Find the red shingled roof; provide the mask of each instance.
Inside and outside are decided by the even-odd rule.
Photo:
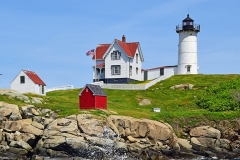
[[[38,84],[46,86],[46,85],[39,77],[36,73],[28,70],[23,70],[24,73],[36,84]]]
[[[139,44],[139,42],[136,42],[126,43],[122,41],[115,39],[115,40],[125,52],[127,55],[128,56],[133,58],[136,52],[137,48]],[[103,56],[108,49],[111,45],[112,44],[99,44],[96,49],[96,58],[99,59],[103,59]],[[95,57],[94,55],[92,59],[95,59]]]

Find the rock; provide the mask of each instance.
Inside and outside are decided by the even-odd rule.
[[[43,135],[43,130],[41,130],[31,125],[26,125],[28,126],[24,126],[21,130],[22,132],[27,133],[33,134],[37,136],[39,136]]]
[[[9,152],[15,154],[19,155],[18,156],[18,157],[22,156],[26,156],[28,154],[28,150],[21,148],[9,147],[8,153]]]
[[[11,115],[12,111],[11,109],[7,108],[0,108],[0,115],[4,117],[7,117]]]
[[[42,124],[35,121],[33,121],[31,125],[41,130],[45,129],[44,128],[44,126]]]
[[[21,148],[26,150],[29,151],[33,152],[33,150],[31,146],[29,144],[22,140],[18,140],[20,141],[10,141],[12,142],[8,145],[15,148]]]
[[[21,139],[26,142],[32,147],[34,147],[37,141],[37,137],[33,134],[27,133],[21,133]]]
[[[133,136],[128,136],[127,139],[132,143],[139,142],[141,141],[137,139],[132,137]]]
[[[15,120],[19,120],[23,118],[22,117],[19,110],[18,106],[14,104],[2,103],[2,108],[0,108],[0,115],[5,116],[3,117],[8,117],[11,121],[11,119]]]
[[[0,145],[0,152],[6,152],[9,148],[9,146],[7,145]]]
[[[94,119],[90,116],[92,115],[83,115],[79,114],[78,116],[77,114],[77,118],[78,126],[83,133],[84,131],[84,133],[92,136],[96,136],[100,137],[102,136],[104,131],[102,121],[100,120]]]
[[[147,99],[141,99],[139,103],[139,105],[143,106],[148,105],[152,104],[151,103],[151,100]]]
[[[12,121],[7,121],[3,122],[3,128],[13,131],[20,131],[22,128],[23,127],[27,125],[29,125],[33,122],[32,121],[31,119],[22,119],[24,120]]]
[[[178,140],[177,141],[180,147],[180,150],[183,152],[191,152],[192,146],[192,145],[188,143],[190,142],[185,139],[178,138]]]
[[[33,105],[28,105],[26,106],[22,106],[22,114],[24,118],[33,118],[34,116],[38,116],[41,114],[35,109],[37,108]]]
[[[203,149],[204,148],[198,140],[197,138],[193,137],[191,139],[191,144],[193,149],[198,151],[202,151]]]
[[[169,88],[174,90],[175,89],[185,90],[189,90],[193,89],[193,86],[195,85],[191,84],[178,84],[180,85],[176,85]]]
[[[36,97],[32,97],[32,103],[35,103],[42,104],[43,99],[41,98]]]
[[[52,137],[48,137],[48,139],[44,140],[43,143],[43,147],[46,148],[56,149],[57,151],[58,147],[60,149],[62,148],[60,147],[66,140],[66,138],[62,136],[50,136]]]
[[[228,150],[232,149],[231,148],[230,143],[230,141],[226,139],[217,139],[215,143],[215,146],[221,148]]]
[[[200,126],[202,127],[197,127],[190,130],[190,136],[195,137],[203,137],[214,138],[219,139],[221,135],[220,131],[209,126]]]

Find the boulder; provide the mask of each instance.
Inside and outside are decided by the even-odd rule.
[[[22,140],[18,140],[20,141],[10,141],[12,142],[8,145],[11,147],[18,148],[26,149],[25,150],[33,152],[33,150],[31,146],[29,144]]]
[[[202,127],[197,127],[190,130],[190,136],[195,137],[205,137],[219,139],[221,136],[221,132],[218,130],[209,126],[200,126]]]
[[[104,130],[103,126],[103,122],[101,120],[93,119],[91,115],[83,114],[85,115],[80,114],[76,116],[78,117],[77,118],[78,126],[83,133],[93,136],[96,136],[101,137],[103,134]]]
[[[33,134],[37,136],[42,136],[43,134],[43,130],[41,130],[31,125],[26,125],[28,126],[24,126],[21,130],[21,132]]]
[[[199,151],[202,151],[204,148],[198,140],[197,138],[193,137],[192,137],[190,141],[192,142],[190,144],[192,145],[192,149]]]
[[[192,146],[189,142],[188,140],[180,138],[178,138],[177,141],[180,147],[180,150],[183,152],[191,152]]]

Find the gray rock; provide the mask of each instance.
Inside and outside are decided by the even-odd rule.
[[[43,135],[43,130],[41,130],[31,125],[26,125],[28,126],[24,126],[21,130],[22,132],[27,133],[33,134],[37,136],[39,136]]]
[[[42,98],[34,97],[32,97],[32,103],[35,103],[42,104],[43,100]]]
[[[18,148],[26,149],[25,150],[33,152],[33,150],[31,146],[29,144],[22,140],[18,140],[20,141],[10,141],[12,142],[8,145],[11,147]]]
[[[209,126],[200,126],[202,127],[197,127],[190,130],[190,136],[195,137],[203,137],[214,138],[219,139],[221,135],[221,132],[218,130]]]

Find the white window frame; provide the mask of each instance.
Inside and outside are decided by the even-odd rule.
[[[132,66],[130,66],[129,69],[129,75],[132,76]]]
[[[136,54],[136,63],[138,63],[138,54]]]
[[[138,74],[138,67],[136,67],[136,74]]]
[[[120,60],[121,56],[121,51],[120,53],[117,49],[115,52],[114,50],[111,54],[111,60]]]
[[[20,84],[25,84],[25,76],[20,76]]]
[[[112,65],[111,68],[111,74],[114,75],[120,75],[121,73],[121,66],[119,65]]]

